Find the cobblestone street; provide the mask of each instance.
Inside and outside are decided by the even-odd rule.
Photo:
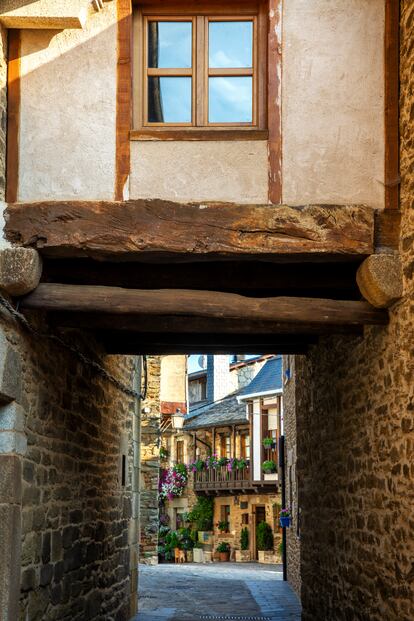
[[[279,621],[301,621],[301,607],[298,599],[287,583],[282,581],[281,565],[238,564],[232,563],[215,563],[202,565],[198,564],[145,566],[141,565],[139,569],[139,611],[136,621]]]

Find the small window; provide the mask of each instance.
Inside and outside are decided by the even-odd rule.
[[[176,443],[176,462],[181,463],[185,462],[184,461],[184,442],[181,440],[177,440]]]
[[[248,459],[250,458],[250,436],[247,434],[243,434],[240,436],[240,440],[241,458]]]
[[[231,458],[231,438],[229,434],[223,434],[222,436],[221,434],[220,445],[220,457],[225,457],[229,459]]]
[[[221,521],[227,523],[227,529],[223,532],[229,532],[230,530],[230,505],[221,505],[220,510],[220,517]]]
[[[264,129],[264,121],[266,109],[264,81],[266,65],[266,16],[259,11],[258,5],[252,2],[250,6],[237,10],[234,4],[229,4],[227,13],[225,4],[201,5],[199,11],[191,12],[191,3],[175,6],[170,10],[163,4],[144,4],[137,16],[135,55],[135,65],[143,69],[136,72],[135,78],[140,84],[134,90],[139,110],[136,122],[142,128],[216,128],[222,126]]]
[[[242,516],[242,524],[244,525],[248,525],[249,523],[249,514],[247,513],[243,513]]]

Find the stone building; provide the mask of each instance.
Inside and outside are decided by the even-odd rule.
[[[163,503],[163,512],[171,529],[176,530],[184,525],[186,513],[192,511],[199,495],[214,495],[214,534],[210,544],[213,548],[224,539],[230,544],[234,560],[242,560],[240,553],[240,538],[242,529],[247,528],[249,532],[249,548],[244,552],[243,560],[258,560],[258,551],[256,547],[256,529],[259,521],[267,521],[275,535],[274,554],[268,554],[269,560],[279,559],[280,530],[278,521],[280,506],[277,466],[278,462],[277,445],[281,427],[282,402],[281,357],[268,356],[258,356],[251,359],[229,362],[229,356],[207,355],[205,401],[190,402],[190,412],[185,418],[183,428],[175,431],[171,427],[163,431],[162,443],[166,456],[161,465],[171,467],[177,464],[189,464],[199,461],[205,462],[210,455],[230,461],[244,460],[245,466],[229,470],[227,465],[197,472],[190,470],[188,482],[182,494]],[[198,399],[200,392],[198,387],[203,377],[203,371],[189,374],[189,396]],[[275,473],[267,475],[261,470],[264,459],[273,460]],[[262,444],[264,437],[272,437],[275,445],[267,450]],[[228,522],[228,527],[222,533],[216,525],[220,522]]]
[[[413,230],[412,119],[413,8],[410,0],[260,0],[189,2],[110,0],[3,0],[0,4],[0,200],[5,222],[0,261],[1,317],[0,357],[1,513],[4,535],[0,542],[0,614],[6,619],[99,619],[123,621],[136,613],[139,482],[139,356],[265,352],[294,355],[292,383],[298,449],[287,458],[296,469],[298,514],[300,518],[300,589],[305,619],[409,620],[413,619],[412,517],[412,394]],[[177,56],[165,58],[165,49],[175,49]]]

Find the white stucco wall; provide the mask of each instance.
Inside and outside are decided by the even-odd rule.
[[[116,2],[106,3],[101,12],[90,17],[84,30],[47,31],[43,30],[22,30],[21,93],[20,136],[19,142],[20,162],[18,200],[23,201],[74,199],[112,199],[114,195],[116,94],[116,57],[117,51]]]
[[[283,156],[283,202],[290,204],[323,203],[364,203],[377,207],[383,206],[384,197],[383,176],[384,143],[383,98],[383,64],[384,0],[290,0],[283,3],[283,67],[282,90]]]
[[[267,174],[267,141],[204,141],[148,142],[134,141],[131,145],[131,165],[130,198],[159,198],[177,201],[224,201],[246,203],[267,203]]]

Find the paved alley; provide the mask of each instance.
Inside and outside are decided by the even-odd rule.
[[[299,600],[287,583],[282,582],[281,565],[238,564],[232,563],[215,563],[213,564],[189,564],[181,565],[165,564],[154,566],[141,565],[139,569],[139,612],[135,621],[300,621],[301,611]]]

